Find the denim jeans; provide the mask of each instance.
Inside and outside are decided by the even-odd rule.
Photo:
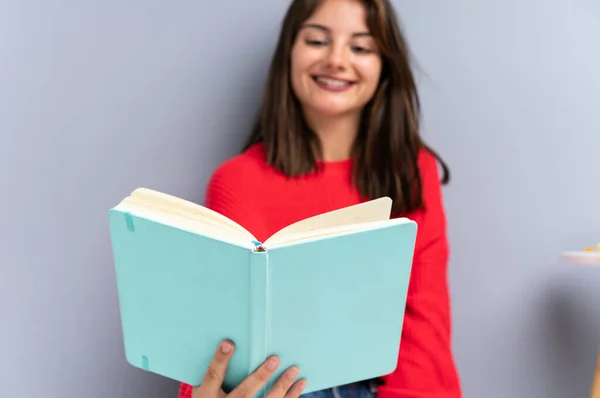
[[[363,383],[352,383],[345,385],[339,386],[328,389],[308,393],[300,395],[303,398],[374,398],[375,394],[371,390],[367,384]]]

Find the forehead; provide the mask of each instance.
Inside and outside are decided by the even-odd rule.
[[[333,33],[337,33],[344,34],[344,33],[353,34],[359,32],[368,32],[366,20],[366,10],[364,4],[358,0],[325,0],[308,19],[305,24],[314,24],[324,26]]]

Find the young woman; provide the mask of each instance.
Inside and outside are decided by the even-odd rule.
[[[425,144],[419,134],[419,100],[409,61],[407,45],[398,26],[393,8],[388,0],[293,0],[287,13],[271,66],[258,119],[242,153],[221,165],[214,173],[207,188],[206,205],[241,224],[262,240],[289,224],[314,215],[382,196],[392,197],[394,216],[406,216],[416,221],[419,227],[397,368],[393,373],[381,378],[375,390],[367,383],[355,383],[309,394],[323,398],[344,396],[390,398],[459,398],[461,393],[451,348],[451,325],[447,276],[448,244],[437,161],[441,163],[444,173],[442,183],[448,182],[448,170],[438,155]],[[181,385],[179,398],[224,397],[221,385],[228,361],[234,350],[232,342],[224,342],[200,386]],[[230,394],[237,397],[251,397],[274,372],[278,362],[274,356]],[[299,396],[307,381],[295,381],[298,369],[292,368],[282,375],[269,394],[271,398]]]

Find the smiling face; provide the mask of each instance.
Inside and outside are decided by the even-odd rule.
[[[382,61],[366,23],[366,11],[364,6],[359,0],[325,0],[304,23],[298,33],[291,55],[291,81],[294,92],[301,103],[305,112],[323,116],[339,116],[360,113],[376,91],[382,67]]]

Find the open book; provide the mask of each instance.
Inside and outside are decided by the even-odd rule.
[[[315,216],[287,226],[261,243],[242,226],[203,206],[150,189],[138,188],[108,212],[126,358],[134,366],[188,384],[199,385],[219,342],[228,337],[236,344],[236,352],[229,366],[225,385],[231,387],[238,384],[271,354],[279,355],[282,362],[279,373],[292,365],[297,365],[308,382],[307,392],[384,375],[393,371],[396,367],[417,228],[415,221],[404,218],[390,218],[391,198],[382,198]],[[278,375],[263,390],[268,391]]]
[[[144,188],[138,188],[116,206],[115,210],[153,220],[194,233],[212,237],[226,242],[244,247],[251,247],[260,249],[266,247],[276,247],[286,244],[295,243],[310,239],[375,227],[389,222],[392,200],[386,197],[312,217],[291,225],[279,231],[270,237],[262,244],[249,232],[243,227],[226,217],[214,211],[202,206],[179,198],[156,191]]]

